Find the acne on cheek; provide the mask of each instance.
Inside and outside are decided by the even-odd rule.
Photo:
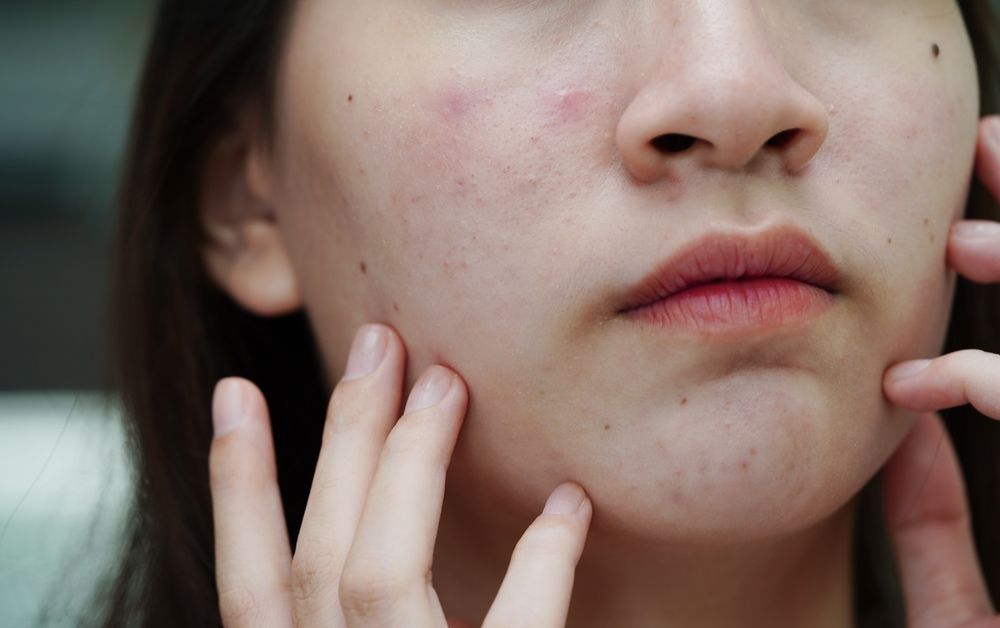
[[[465,267],[451,253],[468,246],[466,259],[470,267],[475,257],[509,257],[509,251],[497,250],[517,228],[565,229],[575,214],[569,211],[573,197],[586,185],[586,176],[595,168],[605,168],[590,150],[603,137],[594,124],[614,125],[615,119],[592,90],[560,81],[509,88],[512,81],[474,82],[450,79],[435,86],[416,88],[399,96],[400,108],[397,119],[382,118],[387,131],[384,151],[391,156],[392,170],[385,179],[390,185],[377,192],[384,200],[387,214],[406,227],[406,241],[427,242],[421,228],[443,229],[446,220],[462,231],[450,230],[452,250],[423,248],[430,262],[446,271]],[[491,237],[473,241],[475,233],[491,233]],[[355,93],[354,106],[361,102]]]
[[[543,93],[540,98],[544,112],[544,118],[552,125],[560,126],[577,124],[590,118],[594,95],[592,91],[583,89],[571,88],[567,89],[560,89],[550,93]]]

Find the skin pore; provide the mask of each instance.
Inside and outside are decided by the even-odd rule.
[[[427,365],[443,364],[459,372],[469,389],[468,411],[451,463],[434,564],[434,584],[445,611],[479,622],[497,591],[514,545],[553,487],[565,480],[580,482],[593,502],[593,519],[577,575],[568,626],[850,625],[850,537],[854,496],[899,444],[916,415],[891,406],[881,395],[881,374],[892,362],[940,353],[954,281],[944,262],[947,227],[961,215],[973,162],[978,96],[972,51],[956,4],[945,0],[838,2],[815,0],[470,0],[302,0],[294,11],[278,76],[274,146],[221,153],[210,170],[206,221],[220,241],[205,257],[214,278],[247,308],[268,315],[305,306],[315,330],[332,388],[341,374],[355,329],[365,322],[386,322],[398,331],[407,347],[406,391]],[[725,338],[641,326],[616,314],[625,290],[680,246],[709,231],[759,228],[791,223],[811,233],[832,256],[845,281],[834,307],[805,326]],[[670,132],[699,139],[685,152],[660,152],[650,141]],[[788,129],[797,133],[787,145],[767,146],[767,140]]]

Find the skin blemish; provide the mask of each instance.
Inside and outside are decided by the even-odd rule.
[[[349,94],[347,98],[348,103],[353,102],[353,94]]]
[[[935,59],[939,57],[940,53],[940,48],[938,44],[936,43],[932,43],[931,50],[932,54]]]
[[[605,424],[604,426],[604,430],[607,431],[610,429],[610,425],[609,424]]]
[[[686,404],[688,401],[689,400],[685,397],[682,397],[681,402],[680,400],[680,405],[686,405]]]
[[[892,243],[892,238],[890,237],[887,238],[887,243],[891,245]]]
[[[560,124],[570,124],[578,122],[587,117],[593,97],[592,91],[581,89],[562,89],[544,97],[545,106],[551,120]]]
[[[472,89],[460,87],[446,87],[432,101],[432,105],[437,111],[441,118],[450,123],[456,123],[465,119],[481,107],[492,102],[481,88]]]
[[[398,303],[395,303],[394,301],[393,306],[394,310],[397,312],[401,311],[400,310]]]
[[[359,265],[359,268],[362,274],[367,274],[367,266],[365,262],[361,261]]]

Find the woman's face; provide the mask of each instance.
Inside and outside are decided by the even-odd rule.
[[[952,0],[381,0],[301,0],[292,20],[277,86],[277,144],[267,168],[277,219],[333,385],[343,368],[354,330],[365,322],[385,322],[398,330],[408,349],[407,389],[432,362],[453,367],[469,385],[469,410],[449,472],[450,489],[501,510],[532,515],[559,481],[581,482],[595,504],[594,528],[635,537],[707,541],[759,538],[800,529],[834,513],[874,474],[911,424],[912,415],[889,406],[881,392],[882,371],[897,360],[940,352],[954,282],[945,265],[946,232],[963,211],[975,140],[978,99],[974,61],[958,7]],[[826,311],[800,325],[721,335],[638,323],[618,313],[624,292],[680,247],[710,231],[753,230],[776,224],[792,224],[815,237],[841,271],[844,287]],[[660,151],[650,140],[671,132],[701,139],[685,151]],[[787,145],[767,145],[773,135],[792,128],[798,134]]]

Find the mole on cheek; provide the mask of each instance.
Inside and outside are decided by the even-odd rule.
[[[935,59],[939,57],[940,53],[940,48],[938,44],[936,43],[932,43],[931,52],[932,50],[932,55]]]
[[[359,268],[362,274],[367,274],[367,266],[365,262],[361,261],[359,265]]]

